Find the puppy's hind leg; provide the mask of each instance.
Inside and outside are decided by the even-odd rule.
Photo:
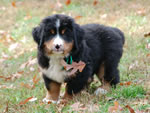
[[[97,89],[95,92],[96,95],[102,94],[106,94],[109,90],[110,92],[111,87],[110,83],[104,80],[104,67],[105,69],[104,63],[102,63],[99,68],[99,70],[97,74],[96,74],[98,78],[101,82],[101,86],[98,88]]]

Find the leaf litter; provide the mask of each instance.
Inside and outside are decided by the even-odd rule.
[[[125,107],[121,107],[119,103],[116,101],[114,101],[114,106],[110,106],[108,109],[108,112],[111,113],[119,113],[123,112],[123,109],[124,111],[126,107],[128,109],[130,113],[145,113],[139,110],[137,110],[135,111],[131,106],[127,105],[123,106]]]

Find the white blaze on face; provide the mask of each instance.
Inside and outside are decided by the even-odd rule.
[[[60,38],[59,29],[60,25],[60,21],[59,18],[56,22],[56,25],[57,33],[53,43],[55,45],[62,45],[62,47],[64,43],[61,37]]]
[[[60,37],[59,34],[57,34],[55,39],[54,40],[53,44],[56,45],[63,45],[64,42],[63,41]]]
[[[56,28],[59,28],[60,26],[60,21],[61,20],[57,19],[56,24]]]

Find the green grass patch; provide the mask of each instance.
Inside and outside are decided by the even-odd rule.
[[[107,96],[110,96],[114,98],[120,99],[124,99],[122,98],[126,99],[139,98],[143,98],[145,96],[146,92],[146,90],[143,90],[145,89],[141,86],[137,85],[132,85],[128,86],[119,86],[115,89],[113,89],[111,94]]]

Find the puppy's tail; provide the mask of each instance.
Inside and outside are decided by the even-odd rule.
[[[122,43],[124,46],[125,41],[125,37],[123,32],[117,28],[114,28],[114,29],[118,34],[119,32],[119,34],[122,39]]]

